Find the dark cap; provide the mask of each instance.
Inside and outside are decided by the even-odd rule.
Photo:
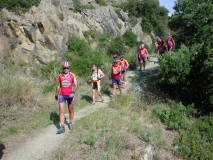
[[[112,62],[114,63],[118,63],[118,60],[116,59]]]

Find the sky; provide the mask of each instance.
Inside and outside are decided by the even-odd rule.
[[[169,17],[174,11],[172,8],[174,5],[175,0],[159,0],[160,6],[163,6],[169,10]]]

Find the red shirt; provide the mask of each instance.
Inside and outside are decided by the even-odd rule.
[[[145,55],[149,53],[148,52],[146,48],[144,48],[140,50],[139,55],[141,58],[145,58],[147,56]]]
[[[121,66],[112,66],[111,70],[112,74],[112,78],[118,79],[119,77],[120,79]]]
[[[122,71],[127,69],[128,64],[129,65],[127,61],[128,60],[122,59],[124,60],[119,60],[118,63],[119,66],[121,66],[121,69]]]
[[[72,85],[74,82],[74,81],[76,78],[74,74],[70,72],[71,73],[66,74],[68,75],[63,74],[59,74],[58,79],[59,84],[60,82],[60,89],[61,87],[60,91],[60,94],[65,95],[70,95],[70,94],[73,90]]]
[[[166,47],[164,46],[158,46],[159,54],[161,54],[165,53],[166,49]]]

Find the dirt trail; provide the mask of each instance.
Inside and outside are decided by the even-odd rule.
[[[53,124],[40,129],[34,131],[28,135],[17,140],[15,144],[14,143],[7,146],[6,147],[3,151],[4,153],[1,160],[39,160],[48,159],[49,155],[53,151],[59,147],[61,142],[68,136],[69,132],[67,125],[66,127],[66,132],[62,134],[56,134],[57,129],[55,125]],[[75,113],[74,122],[87,115],[99,109],[107,106],[110,99],[110,98],[105,96],[105,101],[104,103],[100,102],[95,102],[97,103],[93,106],[89,105],[80,110],[76,112]],[[147,71],[150,69],[157,67],[158,64],[153,62],[157,62],[157,58],[155,56],[151,56],[153,57],[150,57],[150,62],[146,65],[146,69]],[[135,71],[128,71],[127,78],[128,80],[128,76],[133,76],[135,75]],[[68,117],[68,114],[64,116]]]

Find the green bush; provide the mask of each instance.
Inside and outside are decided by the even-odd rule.
[[[96,3],[102,6],[107,6],[107,4],[105,0],[96,0]]]
[[[159,105],[158,105],[154,108],[154,112],[161,120],[167,124],[170,128],[175,130],[186,129],[190,127],[190,123],[188,119],[189,116],[188,115],[192,110],[190,105],[188,110],[182,103],[171,102],[169,106],[163,107]]]
[[[108,52],[109,54],[120,53],[127,51],[126,50],[125,43],[124,39],[120,36],[117,37],[112,39],[109,45]]]
[[[191,54],[188,49],[184,46],[182,46],[180,50],[177,52],[169,52],[159,58],[159,64],[158,71],[159,77],[158,81],[159,83],[159,87],[164,91],[168,93],[173,97],[174,97],[178,100],[188,101],[190,92],[187,88],[187,85],[190,85],[190,81],[188,81],[188,76],[191,70],[190,60],[191,56]],[[187,103],[189,104],[193,103],[191,102],[192,103]]]
[[[40,0],[30,0],[32,1],[24,0],[12,0],[8,1],[5,0],[1,1],[0,2],[0,8],[4,8],[4,7],[11,11],[16,12],[14,13],[20,14],[20,12],[27,12],[30,8],[31,7],[35,5],[38,5],[40,2]]]
[[[101,66],[102,63],[105,58],[105,56],[101,53],[97,51],[93,51],[89,45],[88,42],[78,37],[75,37],[69,42],[68,47],[68,52],[62,55],[62,59],[67,61],[71,61],[72,65],[71,71],[80,76],[84,76],[89,74],[90,73],[92,64],[97,64],[95,65]]]
[[[129,47],[133,47],[137,45],[138,43],[137,39],[137,35],[131,31],[129,30],[128,30],[124,33],[123,37],[125,44],[129,46]]]
[[[46,65],[42,65],[41,68],[40,66],[42,78],[46,78],[49,79],[53,76],[55,76],[54,72],[55,73],[56,72],[57,74],[60,73],[61,69],[61,64],[56,60],[50,62]]]
[[[176,140],[175,145],[177,145],[176,154],[180,154],[183,155],[184,159],[191,160],[202,160],[200,159],[212,160],[213,158],[213,117],[211,114],[210,116],[206,116],[198,118],[194,125],[192,126],[187,130],[185,130],[180,133],[180,137]]]

